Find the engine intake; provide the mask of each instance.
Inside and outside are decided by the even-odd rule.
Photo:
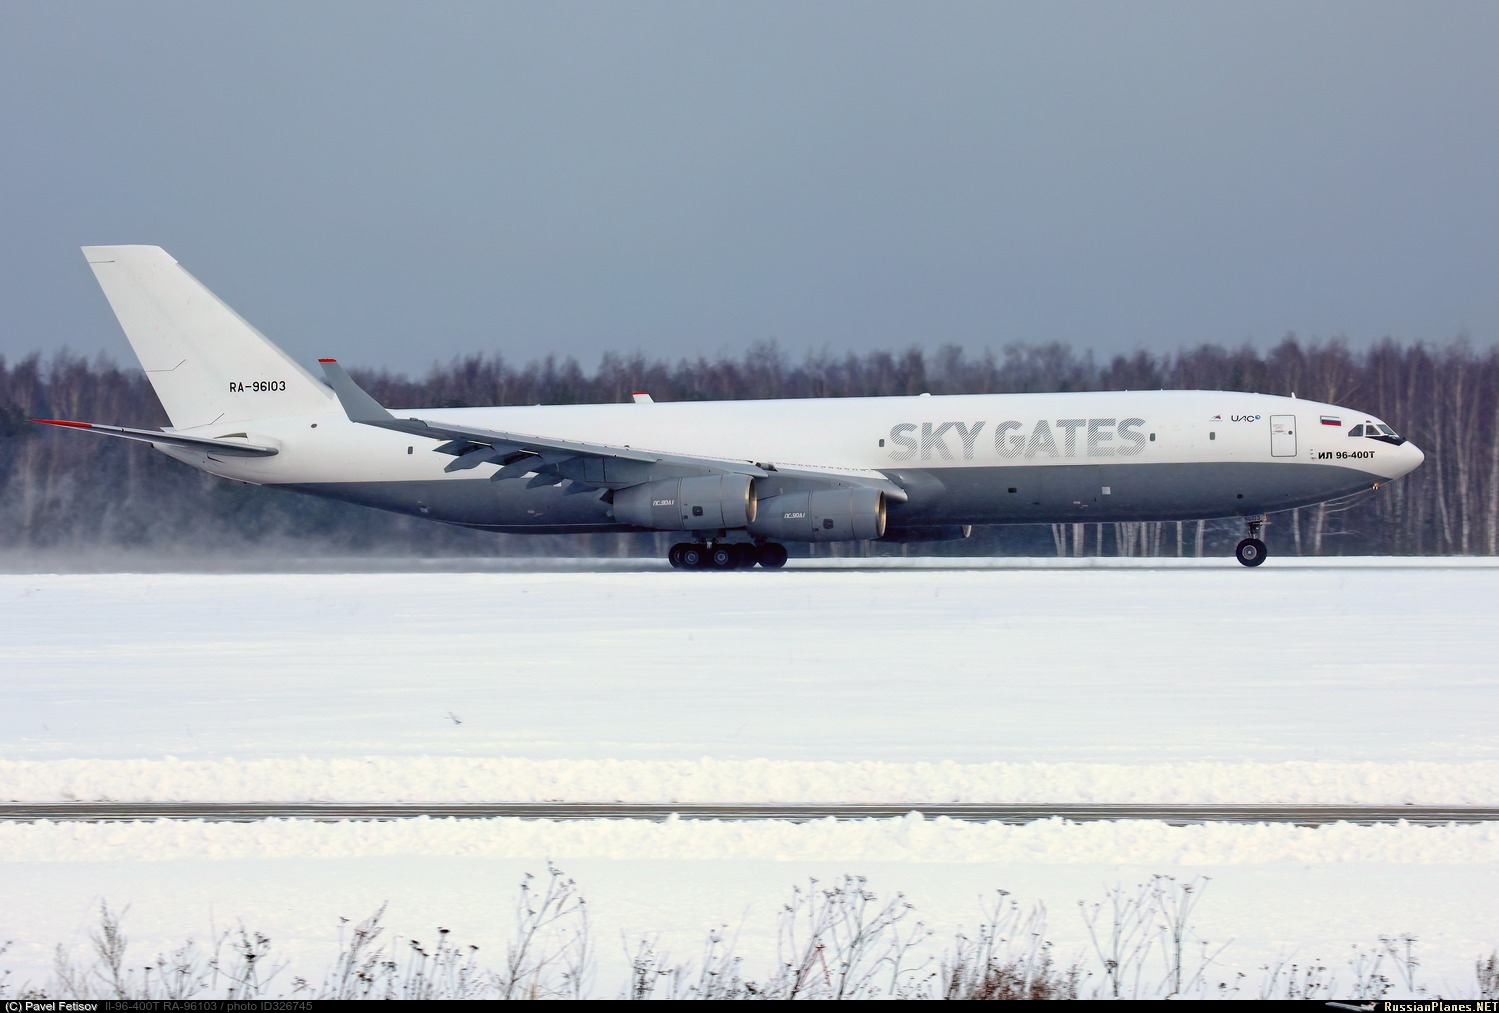
[[[752,478],[740,475],[716,475],[663,480],[620,489],[613,494],[614,519],[621,523],[661,530],[705,530],[746,528],[757,517],[757,501]]]
[[[886,503],[883,491],[870,488],[848,488],[810,492],[786,493],[760,502],[759,514],[750,525],[750,531],[757,536],[794,541],[813,541],[867,540],[880,538],[886,530]]]

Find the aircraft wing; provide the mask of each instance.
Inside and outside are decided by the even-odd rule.
[[[30,419],[35,423],[78,429],[115,437],[225,456],[248,457],[265,457],[277,455],[278,449],[236,440],[200,437],[67,420],[47,419]]]
[[[460,470],[491,462],[502,466],[492,478],[507,479],[581,458],[592,459],[604,467],[592,468],[586,466],[562,469],[561,476],[595,486],[621,486],[642,482],[643,467],[663,464],[677,473],[767,475],[767,469],[751,462],[717,459],[652,451],[620,445],[600,444],[535,435],[485,429],[411,417],[398,419],[355,383],[334,359],[319,359],[326,377],[351,421],[447,442],[435,449],[456,457],[446,470]],[[637,467],[607,468],[608,462],[633,462]]]
[[[666,477],[723,474],[737,474],[763,479],[773,473],[797,488],[868,486],[881,489],[893,501],[904,502],[909,496],[900,485],[879,473],[825,472],[802,468],[778,470],[774,465],[654,451],[622,445],[601,444],[479,428],[412,417],[398,419],[355,383],[335,359],[319,359],[327,379],[351,421],[446,442],[434,449],[455,457],[445,471],[463,470],[488,463],[500,465],[491,480],[507,480],[535,472],[534,484],[572,482],[571,492],[602,488],[621,488]]]

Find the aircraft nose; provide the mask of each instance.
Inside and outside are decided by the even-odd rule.
[[[1420,466],[1425,461],[1425,454],[1412,442],[1406,441],[1401,449],[1404,453],[1404,469],[1401,474],[1408,474]]]

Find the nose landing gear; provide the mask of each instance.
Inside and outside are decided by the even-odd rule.
[[[1266,518],[1262,516],[1248,521],[1249,536],[1238,543],[1235,552],[1236,557],[1242,565],[1252,567],[1260,565],[1269,553],[1265,544],[1258,536]]]

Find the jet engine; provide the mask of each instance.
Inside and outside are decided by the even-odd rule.
[[[786,493],[761,501],[758,515],[748,527],[755,536],[794,541],[867,540],[881,538],[886,528],[886,503],[883,491],[870,488],[845,488],[821,491]]]
[[[613,495],[614,519],[621,523],[661,530],[708,530],[746,528],[757,517],[757,501],[752,478],[742,475],[713,475],[655,481],[618,490]]]

